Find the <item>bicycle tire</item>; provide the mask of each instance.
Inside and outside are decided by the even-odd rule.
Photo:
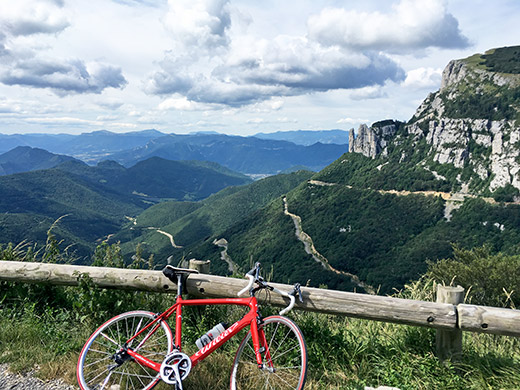
[[[121,344],[130,338],[154,319],[154,313],[143,311],[131,311],[114,317],[103,324],[91,335],[85,344],[79,356],[77,367],[77,379],[81,390],[91,390],[117,388],[121,390],[135,390],[139,389],[146,390],[152,389],[160,380],[160,375],[154,370],[144,367],[127,355],[119,365],[114,360],[114,354],[121,349]],[[139,349],[140,354],[157,362],[162,362],[165,356],[173,350],[173,339],[171,330],[167,323],[162,321],[159,328],[151,335]],[[148,332],[145,332],[132,342],[132,346],[139,346],[140,342],[147,336]]]
[[[265,336],[266,342],[261,340],[261,346],[266,349],[262,354],[264,365],[272,367],[259,369],[254,352],[250,330],[242,341],[237,351],[231,372],[230,385],[231,390],[261,389],[302,390],[305,384],[307,369],[307,356],[306,345],[302,333],[296,324],[286,317],[278,316],[271,316],[264,319],[262,324],[259,328],[259,333],[262,339],[262,332]],[[270,352],[272,365],[266,355]]]

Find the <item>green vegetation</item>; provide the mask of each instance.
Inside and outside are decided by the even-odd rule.
[[[263,207],[272,200],[288,192],[303,181],[311,177],[313,173],[306,171],[300,171],[293,173],[273,176],[257,181],[246,186],[234,187],[229,187],[200,202],[195,203],[177,202],[166,202],[151,207],[138,217],[135,225],[131,225],[113,238],[113,241],[121,241],[125,254],[131,253],[137,244],[141,244],[144,252],[148,254],[153,253],[163,261],[173,253],[186,253],[190,249],[175,250],[167,237],[147,228],[155,227],[174,235],[176,244],[190,247],[199,242],[213,237],[209,244],[226,229],[242,220],[255,211]],[[222,263],[221,274],[226,272],[226,265]]]
[[[486,66],[487,69],[494,72],[514,74],[520,74],[520,46],[514,46],[510,47],[505,47],[494,49],[479,57],[483,60],[480,64]]]
[[[344,289],[351,290],[353,286],[348,279],[340,277],[323,269],[304,250],[303,245],[297,239],[294,233],[294,225],[291,219],[283,213],[282,198],[273,201],[267,206],[253,213],[224,231],[214,238],[224,237],[229,243],[228,252],[234,262],[244,270],[249,268],[250,259],[259,260],[266,269],[276,268],[275,281],[286,283],[303,282],[316,286],[324,284],[338,286]],[[227,264],[220,259],[222,249],[214,246],[212,237],[204,242],[189,248],[196,258],[211,259],[213,273],[228,274]]]
[[[520,192],[518,189],[510,184],[506,184],[508,185],[499,188],[493,192],[493,198],[498,202],[512,202],[516,199],[515,198],[519,196]]]
[[[0,177],[0,242],[4,243],[25,241],[41,245],[46,242],[46,232],[58,218],[63,217],[55,230],[56,235],[80,257],[87,256],[94,249],[96,240],[119,229],[125,215],[134,215],[145,209],[135,200],[96,186],[68,173],[52,169],[18,174]]]
[[[309,365],[307,389],[362,389],[366,386],[394,386],[403,390],[428,389],[511,389],[520,387],[520,340],[506,337],[464,333],[463,354],[460,361],[442,363],[434,356],[435,334],[434,330],[294,311],[289,314],[300,326],[307,342]],[[0,363],[9,363],[11,369],[17,372],[38,367],[38,375],[44,378],[63,378],[71,384],[75,384],[75,366],[80,350],[88,337],[101,322],[121,312],[138,308],[159,311],[173,303],[172,295],[102,290],[94,287],[85,279],[79,288],[0,283],[0,358]],[[451,262],[462,262],[469,267],[458,274],[472,286],[482,286],[482,274],[473,270],[473,266],[492,275],[500,275],[507,263],[506,256],[495,268],[496,258],[487,255],[485,248],[469,252],[457,252],[456,259],[440,262],[422,278],[405,286],[396,296],[410,299],[433,300],[435,287],[434,277],[440,273],[450,274]],[[240,336],[195,368],[184,385],[186,389],[224,389],[228,387],[230,368]],[[242,310],[231,308],[197,308],[183,312],[184,325],[183,336],[186,352],[194,351],[194,340],[221,320],[233,321],[241,317]],[[504,295],[500,288],[510,291],[512,278],[506,280],[495,278],[496,288],[483,296],[478,288],[469,289],[468,298],[471,302],[499,302]],[[97,265],[122,265],[118,247],[105,245],[98,248],[95,260]],[[31,260],[35,257],[28,249],[12,247],[0,249],[0,257],[15,260]],[[275,309],[263,307],[264,315],[275,313]],[[506,268],[518,272],[519,262]],[[158,385],[158,389],[165,390],[170,387]]]
[[[175,161],[167,160],[157,157],[153,157],[140,162],[129,168],[126,168],[113,161],[103,161],[94,168],[78,162],[70,162],[59,165],[57,169],[76,174],[84,180],[96,185],[129,197],[139,198],[150,203],[155,203],[164,198],[180,200],[200,200],[228,186],[247,184],[252,181],[244,175],[234,172],[215,163],[195,161]]]
[[[492,254],[489,248],[484,246],[475,248],[471,250],[463,250],[455,247],[453,258],[446,259],[429,263],[429,276],[441,283],[459,285],[472,292],[468,303],[490,306],[520,308],[520,255],[507,255],[503,253]]]
[[[306,186],[288,197],[290,211],[301,217],[304,230],[313,238],[317,250],[328,259],[333,267],[358,275],[363,280],[386,293],[425,272],[426,268],[424,258],[436,258],[440,255],[435,247],[424,247],[419,257],[415,248],[410,246],[416,236],[438,224],[443,219],[443,201],[436,197],[427,197],[420,195],[412,195],[403,197],[366,190],[349,189],[343,186],[325,187]],[[338,286],[328,283],[329,288],[337,288]]]
[[[475,91],[470,91],[459,93],[454,99],[449,99],[446,93],[442,95],[445,106],[445,110],[444,115],[449,118],[467,118],[497,120],[514,120],[519,119],[518,109],[520,106],[520,87],[502,86],[504,87],[494,86],[490,86],[487,91],[479,93],[475,93]]]
[[[453,252],[452,243],[466,249],[486,244],[492,253],[503,252],[509,255],[520,253],[520,206],[491,204],[479,199],[468,199],[457,209],[452,211],[449,223],[445,217],[445,202],[439,197],[416,195],[396,195],[373,190],[350,188],[346,185],[320,186],[305,182],[287,194],[289,211],[301,217],[303,229],[312,239],[316,248],[336,269],[353,273],[384,293],[389,293],[423,274],[427,269],[426,259],[434,261],[452,256]],[[304,245],[296,238],[294,225],[290,217],[285,214],[282,199],[276,199],[267,206],[255,212],[221,232],[187,247],[181,252],[197,258],[212,260],[213,271],[219,274],[227,274],[227,264],[221,260],[222,249],[213,244],[214,239],[224,238],[229,242],[227,253],[239,266],[246,270],[251,258],[259,260],[268,267],[273,266],[277,271],[276,281],[285,282],[304,280],[313,286],[326,285],[330,288],[349,290],[356,289],[348,277],[340,276],[321,267],[304,250]]]
[[[212,163],[200,162],[182,162],[170,161],[154,158],[140,163],[128,169],[114,162],[105,161],[94,168],[78,161],[70,161],[60,165],[56,168],[4,176],[0,176],[0,243],[25,241],[42,245],[46,239],[46,232],[56,219],[61,218],[59,225],[55,229],[55,233],[71,250],[75,251],[80,262],[87,262],[95,247],[96,241],[118,232],[127,220],[125,217],[134,217],[151,205],[157,203],[162,197],[186,199],[200,199],[231,185],[239,185],[251,182],[248,178]],[[189,208],[189,204],[181,206]]]
[[[35,170],[52,168],[66,161],[73,160],[75,158],[68,156],[54,154],[42,149],[27,147],[29,146],[19,146],[5,153],[0,155],[0,175],[5,175]]]
[[[490,51],[483,55],[474,55],[464,60],[471,72],[465,77],[440,95],[445,106],[444,116],[450,118],[467,118],[497,120],[520,120],[520,77],[520,46],[498,48]],[[507,83],[497,83],[493,77],[497,72],[499,76],[508,79]]]
[[[390,190],[427,191],[425,190],[450,191],[451,185],[446,181],[436,179],[432,173],[422,167],[419,163],[424,157],[425,143],[409,149],[410,153],[403,161],[399,161],[400,157],[393,154],[388,158],[382,158],[371,159],[359,154],[346,154],[314,176],[316,180],[352,186],[356,188],[365,188]],[[404,146],[402,150],[408,150]]]

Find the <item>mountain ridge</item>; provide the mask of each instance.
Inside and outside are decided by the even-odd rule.
[[[440,89],[427,97],[406,124],[393,123],[386,126],[361,126],[356,137],[351,129],[349,151],[362,154],[373,159],[387,160],[405,167],[411,163],[431,173],[435,179],[448,183],[452,190],[480,194],[491,194],[498,189],[508,186],[520,191],[520,105],[520,75],[516,73],[496,73],[486,66],[487,61],[501,62],[501,58],[511,53],[520,53],[520,46],[492,50],[483,55],[475,55],[465,59],[451,61],[444,70]]]
[[[70,156],[51,153],[43,149],[26,146],[20,146],[0,155],[0,175],[6,175],[30,171],[44,169],[52,168],[64,162],[74,160],[76,160]]]

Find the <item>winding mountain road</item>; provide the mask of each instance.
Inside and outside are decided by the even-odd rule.
[[[324,269],[349,278],[353,284],[361,288],[371,295],[376,293],[373,287],[361,281],[358,276],[348,272],[338,270],[331,266],[327,258],[318,252],[314,245],[312,238],[303,230],[301,217],[290,212],[288,204],[287,197],[283,197],[284,207],[284,214],[292,218],[295,226],[295,235],[304,245],[305,252],[312,256],[315,261],[321,264]]]

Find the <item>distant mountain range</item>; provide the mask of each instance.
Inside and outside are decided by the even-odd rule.
[[[196,160],[216,162],[232,170],[248,174],[275,174],[295,166],[302,166],[310,170],[316,171],[331,163],[347,150],[347,145],[327,144],[316,143],[310,146],[297,145],[289,141],[267,140],[251,137],[247,137],[207,134],[185,135],[177,135],[173,134],[152,140],[144,146],[114,154],[110,158],[126,166],[145,159],[156,156],[172,160]]]
[[[44,149],[52,153],[68,155],[91,164],[106,160],[113,160],[129,167],[140,161],[153,157],[159,157],[171,160],[194,160],[215,162],[235,171],[248,174],[275,174],[296,167],[318,171],[336,159],[348,149],[346,132],[339,130],[332,130],[315,132],[303,131],[279,132],[271,134],[261,134],[257,137],[228,136],[216,133],[198,133],[185,135],[165,134],[155,130],[149,130],[127,133],[114,133],[102,130],[78,135],[60,134],[30,134],[0,135],[0,152],[6,152],[19,146],[23,146]]]
[[[125,133],[115,133],[104,130],[88,133],[84,133],[79,135],[61,134],[20,134],[8,135],[0,134],[0,152],[6,152],[18,146],[27,146],[44,149],[53,153],[66,154],[90,163],[94,163],[104,159],[113,153],[133,148],[144,145],[151,140],[166,135],[156,130],[148,130]]]
[[[175,161],[167,160],[157,157],[152,157],[146,160],[141,161],[128,169],[114,161],[102,161],[97,166],[92,167],[82,162],[75,161],[67,162],[56,167],[55,169],[72,173],[93,184],[119,193],[126,196],[136,196],[147,202],[157,202],[165,198],[180,200],[200,200],[226,187],[246,184],[252,181],[247,176],[234,172],[215,163],[196,161]]]
[[[25,146],[19,146],[9,151],[0,155],[0,175],[6,175],[37,170],[52,168],[64,162],[74,160],[74,158],[69,156],[54,154],[42,149]]]
[[[339,145],[348,144],[349,131],[334,129],[336,130],[306,130],[286,131],[282,131],[270,133],[258,133],[254,135],[254,137],[264,139],[279,140],[292,142],[299,145],[309,146],[319,142],[323,144],[337,144]]]

